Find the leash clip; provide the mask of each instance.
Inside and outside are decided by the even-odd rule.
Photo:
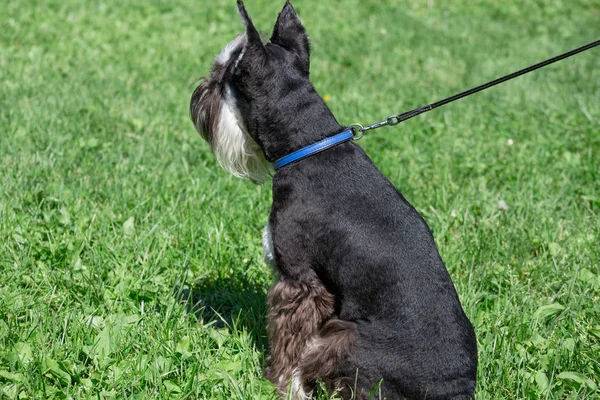
[[[354,141],[361,139],[364,135],[364,132],[365,128],[360,124],[358,123],[350,124],[348,128],[352,131],[353,138],[351,139]]]
[[[387,125],[392,126],[394,126],[400,123],[401,121],[397,115],[392,115],[394,116],[391,116],[386,119]]]

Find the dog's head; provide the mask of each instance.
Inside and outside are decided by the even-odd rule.
[[[272,172],[271,162],[297,147],[298,141],[294,136],[299,136],[301,120],[308,107],[315,103],[324,104],[309,81],[309,40],[305,30],[292,5],[288,0],[279,15],[268,43],[264,44],[242,2],[238,0],[238,10],[246,30],[233,41],[217,56],[210,76],[200,84],[193,94],[190,107],[192,119],[197,129],[208,142],[220,165],[235,176],[258,182],[266,180]]]

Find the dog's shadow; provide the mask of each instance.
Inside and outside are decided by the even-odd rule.
[[[242,277],[237,276],[233,278],[213,277],[205,278],[197,282],[176,288],[175,294],[178,299],[185,304],[187,311],[194,314],[198,320],[205,324],[213,324],[215,327],[248,331],[255,344],[256,348],[263,350],[267,347],[266,318],[266,288],[254,282],[250,282]]]

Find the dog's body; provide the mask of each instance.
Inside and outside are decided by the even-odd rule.
[[[320,348],[308,359],[300,363],[311,363],[309,379],[329,377],[333,380],[343,376],[351,386],[358,368],[358,388],[370,388],[383,378],[382,393],[389,399],[406,397],[432,399],[469,398],[473,395],[476,367],[476,350],[473,330],[461,307],[453,285],[435,246],[433,238],[425,222],[414,209],[379,171],[359,147],[349,142],[278,171],[273,180],[273,205],[269,221],[272,233],[275,262],[280,275],[277,285],[294,287],[304,283],[301,300],[324,289],[334,297],[333,318],[321,326],[329,315],[324,315],[312,328],[317,338],[332,325],[336,326],[335,338],[321,339]],[[293,342],[293,332],[276,332],[275,341]],[[347,354],[340,357],[338,349],[341,345],[353,349]],[[327,362],[337,356],[332,369]]]
[[[474,330],[463,311],[451,280],[439,255],[429,228],[417,212],[381,173],[357,145],[348,142],[284,167],[273,176],[273,205],[263,240],[267,259],[280,274],[268,297],[268,327],[271,350],[266,375],[282,393],[290,392],[296,398],[303,398],[314,388],[316,380],[322,380],[329,390],[338,390],[344,398],[365,396],[379,383],[382,396],[388,399],[468,399],[474,396],[477,356]],[[269,44],[263,45],[242,4],[238,2],[247,33],[238,39],[218,58],[210,78],[199,86],[192,98],[192,116],[197,127],[209,142],[222,165],[237,175],[257,181],[264,175],[267,163],[343,130],[308,80],[309,62],[308,38],[292,6],[288,2],[280,14]],[[238,132],[232,127],[231,116],[236,118]]]

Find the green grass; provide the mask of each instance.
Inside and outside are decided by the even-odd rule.
[[[273,277],[262,261],[260,234],[270,206],[270,184],[258,187],[224,174],[188,119],[188,104],[194,81],[209,70],[212,59],[241,29],[233,1],[6,1],[0,5],[0,235],[0,397],[22,399],[53,398],[141,398],[273,399],[275,391],[261,376],[266,344],[264,296]],[[480,357],[478,399],[591,399],[600,397],[600,49],[595,50],[364,138],[360,143],[374,161],[424,216],[431,227],[478,337]],[[368,123],[446,96],[599,38],[600,7],[597,0],[543,1],[319,1],[297,0],[295,5],[313,40],[312,78],[321,95],[330,95],[329,104],[341,123]],[[258,28],[269,32],[284,1],[248,0],[246,4]],[[499,210],[498,200],[506,201],[508,211]]]

